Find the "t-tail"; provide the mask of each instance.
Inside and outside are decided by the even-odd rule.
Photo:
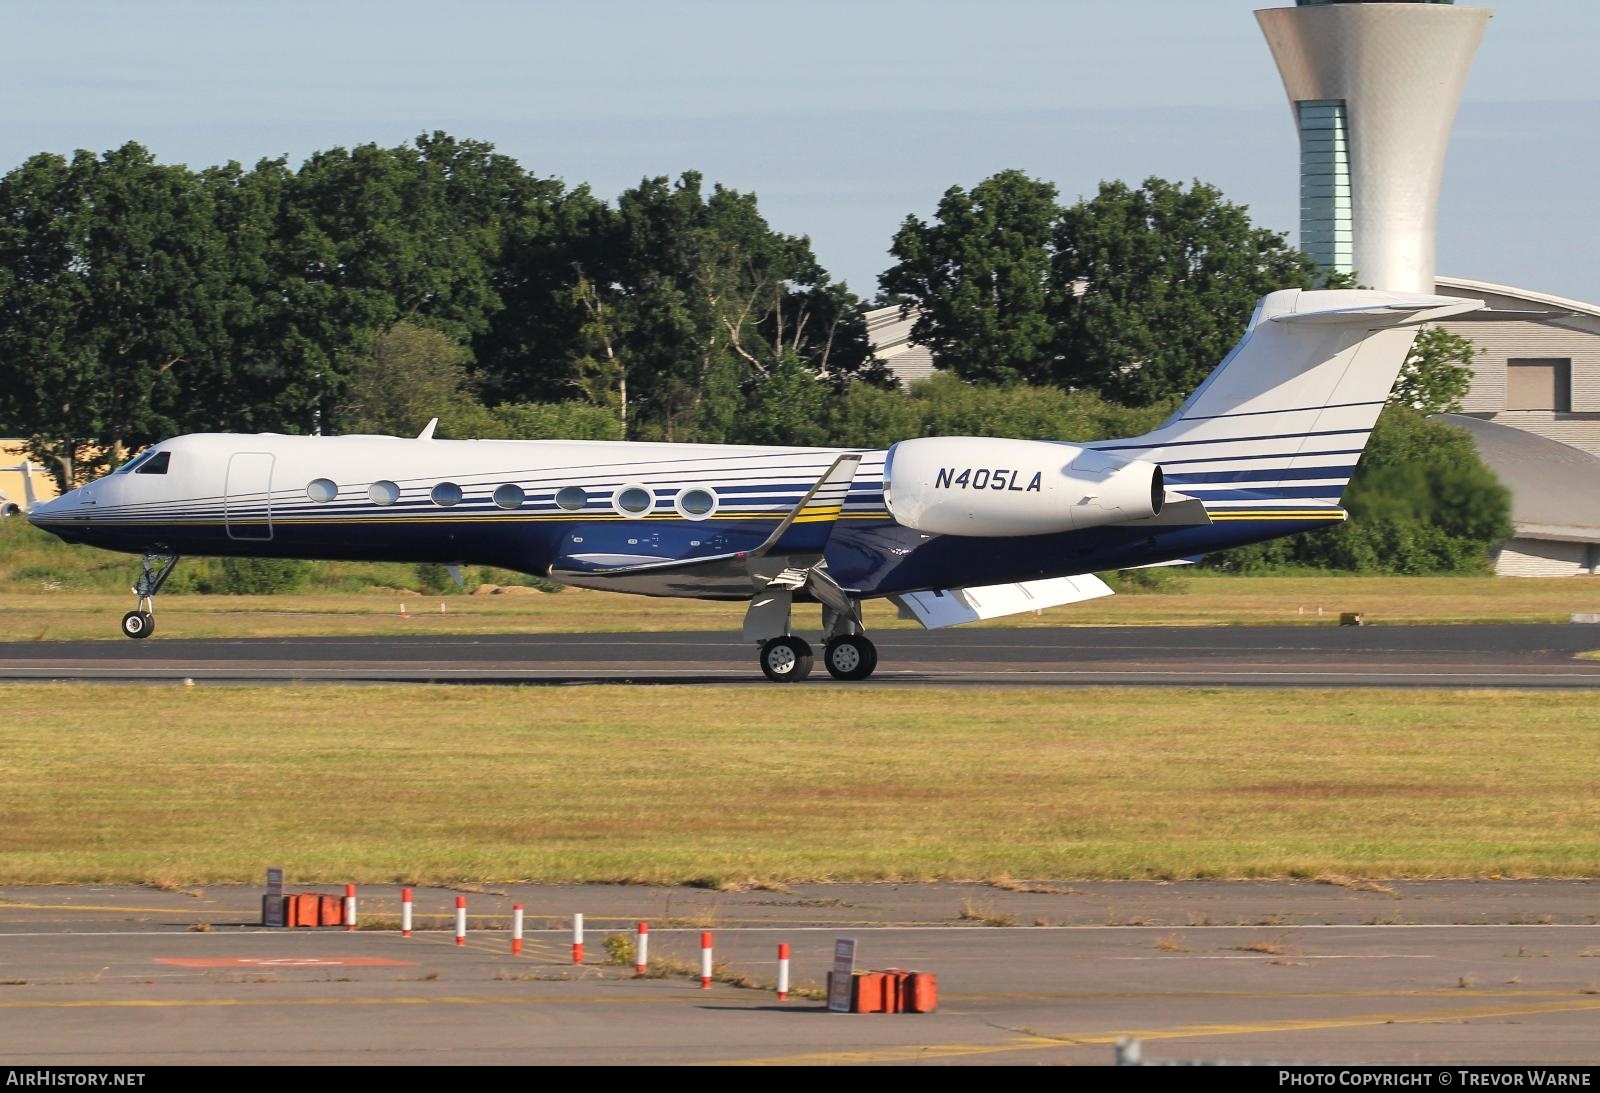
[[[1201,500],[1213,520],[1342,520],[1341,497],[1410,350],[1420,325],[1481,309],[1483,302],[1449,297],[1361,290],[1282,290],[1262,298],[1241,341],[1164,425],[1143,436],[1090,445],[1098,450],[1160,464],[1168,491]]]

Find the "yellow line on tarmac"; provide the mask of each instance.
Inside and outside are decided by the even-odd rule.
[[[1504,1004],[1450,1007],[1419,1013],[1381,1013],[1322,1018],[1292,1019],[1248,1023],[1181,1026],[1165,1029],[1129,1029],[1066,1033],[1053,1036],[1032,1035],[992,1044],[942,1044],[908,1045],[882,1049],[813,1053],[757,1059],[730,1059],[698,1065],[753,1065],[782,1066],[836,1065],[907,1062],[917,1060],[1044,1049],[1110,1045],[1124,1037],[1153,1041],[1284,1032],[1318,1031],[1396,1024],[1424,1023],[1600,1010],[1600,998],[1508,1005]]]

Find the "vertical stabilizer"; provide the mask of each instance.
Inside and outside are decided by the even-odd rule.
[[[1213,514],[1233,508],[1258,512],[1265,505],[1281,508],[1335,509],[1407,356],[1420,324],[1480,309],[1483,302],[1458,298],[1358,290],[1283,290],[1263,297],[1242,340],[1166,424],[1145,436],[1090,445],[1101,450],[1160,463],[1169,489],[1202,500]]]

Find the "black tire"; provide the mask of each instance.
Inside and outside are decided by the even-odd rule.
[[[131,611],[124,616],[121,623],[122,632],[127,637],[134,639],[143,639],[149,637],[155,628],[155,621],[152,613],[139,611]]]
[[[827,670],[834,678],[846,681],[857,681],[867,679],[877,667],[878,656],[874,643],[862,635],[842,635],[829,641],[825,648],[823,660]]]
[[[808,678],[814,666],[814,656],[811,646],[801,638],[791,635],[768,639],[761,647],[759,662],[764,675],[772,682],[798,682]]]

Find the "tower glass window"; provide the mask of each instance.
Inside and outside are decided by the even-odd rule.
[[[1300,139],[1301,209],[1300,248],[1322,268],[1347,274],[1354,273],[1352,193],[1346,103],[1341,100],[1305,100],[1296,103]]]

